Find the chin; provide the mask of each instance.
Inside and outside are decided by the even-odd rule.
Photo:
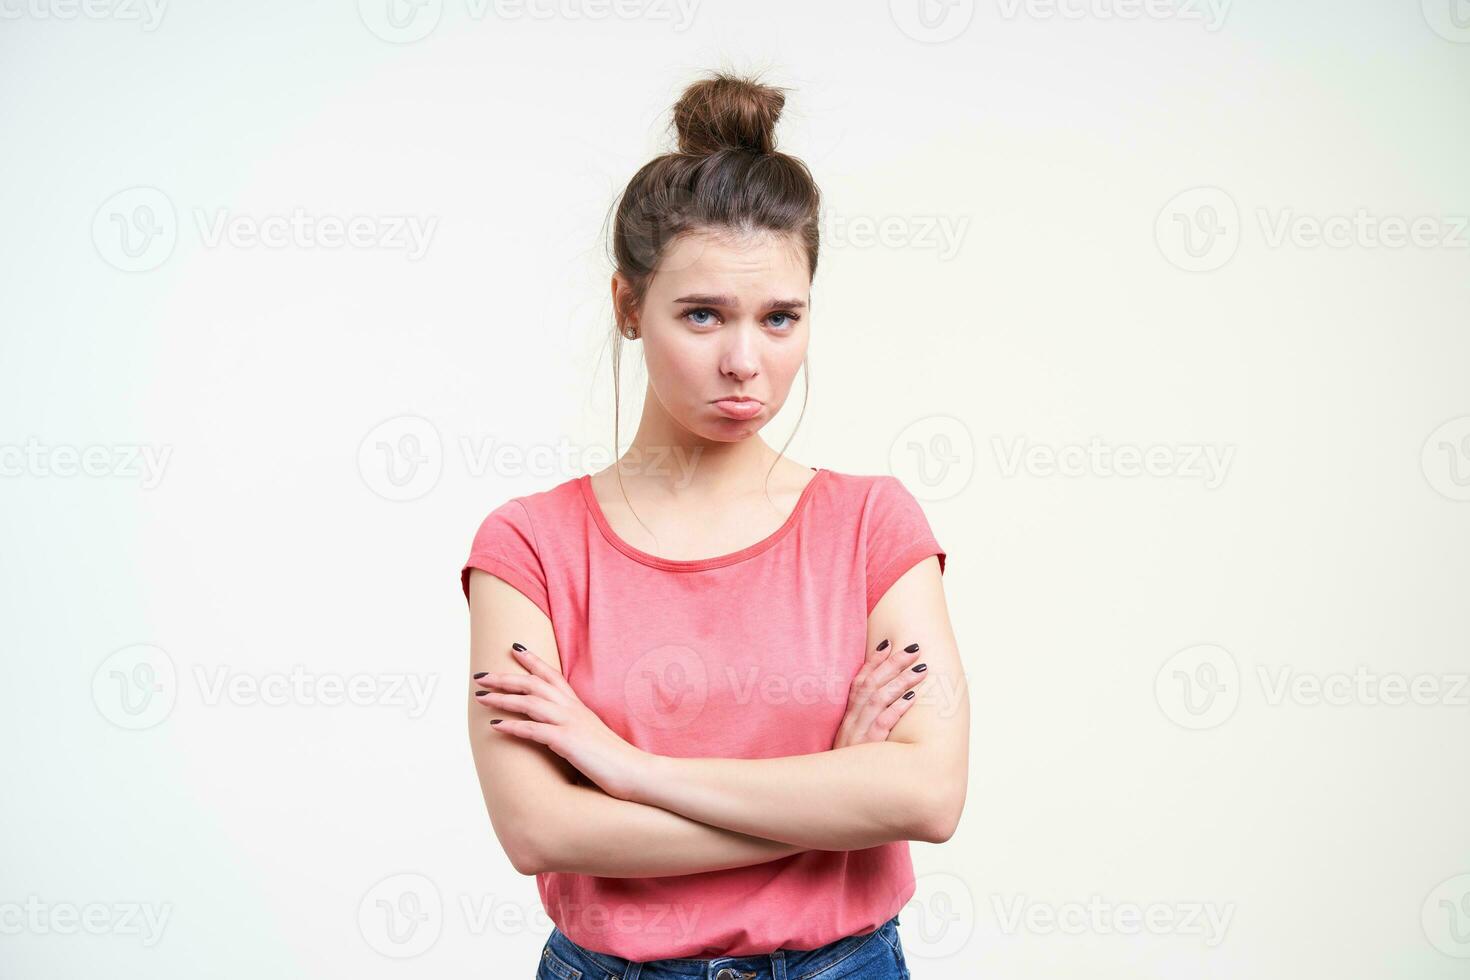
[[[730,419],[715,411],[713,421],[689,427],[703,437],[714,442],[736,442],[741,441],[755,434],[765,425],[767,420],[763,414],[748,420],[740,420]]]

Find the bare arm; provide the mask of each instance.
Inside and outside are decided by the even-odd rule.
[[[916,641],[931,676],[886,741],[852,745],[822,753],[763,759],[649,757],[645,775],[632,790],[633,798],[711,825],[811,849],[861,849],[900,839],[941,842],[951,837],[965,802],[968,762],[968,696],[946,605],[937,558],[930,556],[903,574],[875,606],[868,623],[869,648],[886,637],[905,646]]]
[[[494,832],[515,868],[523,874],[564,871],[611,877],[635,877],[676,875],[758,864],[808,849],[705,824],[658,807],[610,797],[596,786],[578,783],[576,770],[542,744],[504,737],[490,730],[491,719],[519,716],[476,704],[471,690],[468,725],[473,758]],[[470,578],[471,672],[525,673],[509,654],[512,642],[522,642],[560,671],[560,659],[550,621],[529,599],[500,579],[474,568]]]

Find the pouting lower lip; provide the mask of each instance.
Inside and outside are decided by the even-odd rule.
[[[742,401],[734,401],[726,399],[713,403],[728,417],[743,420],[752,418],[762,410],[762,404],[757,400]]]

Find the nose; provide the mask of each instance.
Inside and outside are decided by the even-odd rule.
[[[759,369],[758,342],[759,332],[758,328],[741,325],[734,329],[726,331],[724,335],[727,339],[726,345],[722,351],[720,369],[724,375],[734,380],[745,381],[756,376]]]

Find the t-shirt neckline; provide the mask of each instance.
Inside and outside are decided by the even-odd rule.
[[[606,518],[591,486],[591,474],[583,474],[578,480],[584,502],[594,522],[606,540],[614,547],[628,557],[645,565],[671,571],[695,571],[720,567],[748,559],[767,550],[788,534],[798,521],[806,508],[817,484],[827,471],[819,467],[810,467],[816,474],[805,486],[790,514],[782,525],[765,538],[735,552],[707,558],[687,560],[670,559],[650,554],[633,546],[617,535]]]

